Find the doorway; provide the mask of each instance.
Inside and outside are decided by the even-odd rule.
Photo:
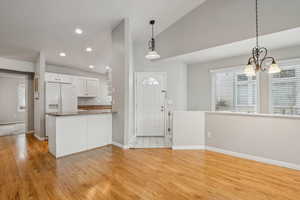
[[[132,146],[135,148],[158,147],[166,147],[170,145],[170,140],[166,136],[167,129],[166,124],[167,111],[166,104],[167,87],[166,86],[167,74],[164,72],[136,72],[135,75],[135,138]]]
[[[29,124],[28,111],[28,93],[29,75],[15,72],[5,71],[0,71],[0,111],[1,109],[0,116],[0,136],[13,135],[25,134],[31,128]]]

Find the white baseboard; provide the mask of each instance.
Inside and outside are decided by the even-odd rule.
[[[147,149],[162,148],[170,148],[170,146],[164,145],[153,145],[151,146],[131,146],[128,148],[141,149]]]
[[[117,142],[114,142],[113,140],[112,145],[113,145],[123,149],[127,149],[130,148],[126,145],[121,144]]]
[[[172,149],[175,150],[203,150],[205,149],[205,145],[180,145],[178,146],[172,146]]]
[[[35,134],[34,133],[34,137],[41,141],[43,141],[47,138],[44,137],[41,137]]]
[[[27,134],[34,134],[34,130],[30,130],[25,133]]]
[[[282,167],[284,167],[292,169],[300,170],[300,165],[295,164],[282,161],[274,160],[262,157],[250,155],[248,154],[240,153],[227,150],[221,149],[214,147],[206,146],[206,150],[212,151],[229,155],[233,156],[250,160],[254,160],[255,161],[265,163]]]

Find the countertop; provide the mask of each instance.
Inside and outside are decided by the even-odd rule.
[[[78,105],[78,109],[83,110],[99,110],[108,109],[112,109],[112,105]]]
[[[87,115],[104,114],[110,114],[117,113],[109,109],[103,109],[101,110],[80,110],[76,112],[72,112],[68,113],[60,112],[46,113],[47,115],[56,116],[70,116],[83,115]]]

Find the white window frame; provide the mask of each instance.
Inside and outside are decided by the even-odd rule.
[[[291,68],[292,68],[296,65],[300,65],[300,59],[293,59],[291,60],[286,60],[280,61],[279,60],[278,65],[281,67],[285,70]],[[272,91],[272,76],[274,75],[270,74],[269,75],[269,82],[268,80],[269,88],[269,103],[268,101],[269,107],[269,113],[272,114],[277,115],[281,115],[286,116],[282,114],[274,114],[273,110],[273,106]]]
[[[226,67],[218,69],[209,70],[210,74],[211,82],[211,102],[210,109],[212,112],[216,112],[215,105],[215,100],[216,96],[215,91],[215,81],[216,83],[215,74],[217,73],[228,72],[233,71],[234,72],[238,70],[243,70],[244,68],[243,64],[238,66],[230,67]],[[260,109],[260,87],[260,77],[259,73],[257,73],[256,78],[256,105],[254,105],[254,113],[257,113]],[[237,96],[235,96],[235,102],[237,102]],[[237,84],[234,86],[237,87]],[[248,80],[247,82],[249,82]],[[246,106],[248,106],[247,104]],[[231,112],[233,112],[232,110]],[[242,113],[244,113],[243,111]],[[242,75],[242,72],[241,73]]]

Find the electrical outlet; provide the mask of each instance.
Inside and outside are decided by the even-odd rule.
[[[210,138],[212,137],[212,133],[208,131],[207,133],[207,137]]]

